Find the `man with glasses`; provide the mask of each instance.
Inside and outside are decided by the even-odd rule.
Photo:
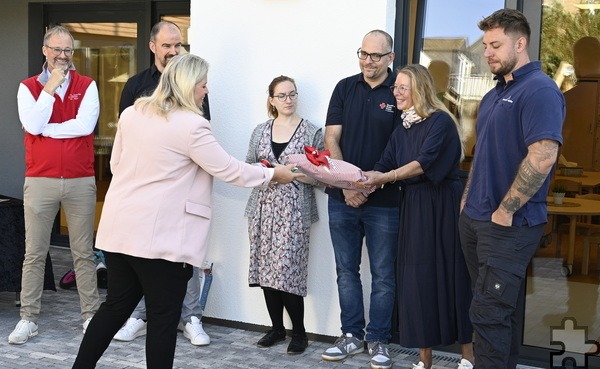
[[[180,54],[183,48],[181,31],[176,24],[168,21],[161,21],[153,26],[150,36],[149,47],[154,55],[154,64],[131,78],[127,81],[122,92],[119,108],[119,115],[128,107],[134,104],[138,97],[151,95],[157,87],[161,74],[169,61],[174,57]],[[193,345],[203,346],[210,344],[210,338],[203,329],[201,321],[202,311],[200,304],[200,277],[201,269],[193,267],[193,277],[189,280],[182,308],[181,321],[178,328]],[[142,298],[129,319],[114,337],[115,340],[124,341],[131,341],[138,337],[146,334],[146,309],[144,297]],[[210,121],[210,114],[207,95],[203,102],[203,110],[206,119]]]
[[[65,212],[68,226],[70,246],[77,282],[84,333],[89,322],[99,307],[99,297],[97,287],[96,265],[93,256],[93,235],[96,201],[96,191],[94,165],[94,131],[99,113],[99,101],[96,83],[90,78],[77,74],[72,63],[73,47],[73,37],[65,27],[58,26],[48,29],[44,37],[42,51],[47,60],[41,73],[25,80],[20,84],[17,97],[19,118],[25,131],[25,160],[24,207],[26,246],[22,277],[20,320],[8,339],[10,344],[24,344],[29,338],[38,335],[37,322],[40,312],[46,256],[48,252],[52,227],[56,216],[61,206]]]
[[[368,341],[368,347],[371,358],[371,368],[390,368],[392,364],[386,345],[391,336],[391,319],[395,294],[395,278],[394,269],[397,246],[399,219],[399,192],[397,186],[387,185],[367,197],[356,191],[336,189],[328,189],[329,226],[336,264],[338,291],[341,312],[342,334],[331,347],[323,352],[322,359],[336,361],[364,351],[364,341]],[[383,31],[374,29],[363,38],[362,45],[357,52],[361,73],[341,80],[334,89],[329,105],[326,122],[325,145],[334,159],[342,159],[355,165],[365,171],[373,170],[393,131],[397,127],[395,99],[389,88],[394,84],[396,76],[389,67],[394,59],[392,36]],[[371,271],[371,290],[369,320],[365,330],[365,322],[360,269],[363,242],[365,236]]]

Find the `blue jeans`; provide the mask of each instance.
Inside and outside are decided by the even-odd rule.
[[[341,313],[342,333],[350,333],[357,338],[372,342],[387,343],[391,337],[391,319],[395,296],[395,262],[398,244],[399,207],[375,207],[363,206],[359,208],[351,207],[330,196],[328,204],[330,233],[334,251],[336,266],[338,291]],[[363,240],[365,236],[371,271],[371,289],[369,319],[365,334],[365,323],[362,286],[360,276],[360,268]]]

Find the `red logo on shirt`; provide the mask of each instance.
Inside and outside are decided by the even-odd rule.
[[[79,100],[79,99],[81,95],[81,93],[77,93],[73,94],[69,94],[67,98],[70,100]]]
[[[381,109],[385,109],[387,105],[387,104],[382,102],[379,106],[380,106]]]

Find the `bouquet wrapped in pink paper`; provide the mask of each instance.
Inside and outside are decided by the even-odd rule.
[[[299,170],[309,177],[327,185],[338,188],[355,190],[367,195],[373,192],[376,188],[376,185],[366,189],[362,187],[357,187],[354,183],[366,180],[366,177],[360,168],[343,160],[331,159],[328,150],[320,152],[315,147],[305,146],[306,154],[292,154],[287,156],[286,163],[295,163]]]

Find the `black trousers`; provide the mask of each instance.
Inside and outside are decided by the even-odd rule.
[[[477,221],[462,213],[459,219],[459,228],[462,248],[472,281],[473,295],[470,311],[470,316],[475,334],[474,350],[476,367],[488,369],[512,369],[516,368],[521,340],[525,301],[524,294],[526,270],[539,245],[545,224],[530,227],[526,224],[520,227],[504,227],[491,222]]]
[[[148,369],[172,369],[178,328],[182,305],[188,282],[193,273],[192,266],[159,259],[147,259],[116,253],[105,252],[108,279],[107,296],[88,326],[73,367],[79,369],[95,368],[97,362],[109,345],[113,337],[130,316],[141,297],[145,296],[147,312],[146,360]]]

